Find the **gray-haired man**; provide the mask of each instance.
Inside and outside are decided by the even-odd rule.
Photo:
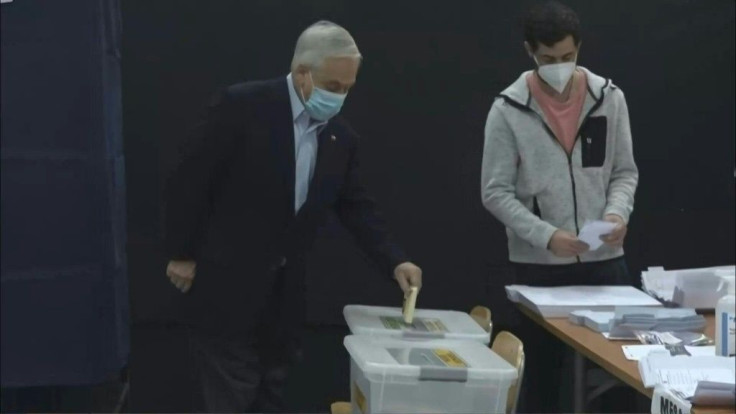
[[[204,401],[204,409],[209,412],[277,412],[283,410],[283,386],[304,312],[304,257],[310,248],[316,231],[329,211],[333,210],[361,247],[387,276],[392,276],[404,291],[421,284],[421,270],[410,262],[391,237],[359,177],[358,138],[344,119],[337,115],[350,88],[355,84],[361,56],[351,35],[339,25],[323,21],[310,26],[298,38],[290,75],[273,80],[235,84],[217,95],[195,133],[166,189],[166,243],[170,260],[166,273],[174,285],[187,295],[189,321],[192,325],[192,348]]]

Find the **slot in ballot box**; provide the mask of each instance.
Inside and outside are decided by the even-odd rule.
[[[351,357],[351,401],[353,414],[395,413],[399,414],[420,413],[453,413],[457,414],[492,413],[504,413],[509,388],[517,378],[516,369],[480,342],[448,340],[410,340],[386,337],[377,337],[350,335],[345,338],[344,344]]]
[[[351,332],[356,335],[363,335],[375,337],[389,337],[409,339],[444,339],[472,341],[488,345],[490,341],[490,334],[481,327],[466,313],[454,311],[415,309],[413,324],[405,324],[400,308],[353,305],[347,305],[344,309],[343,313]]]

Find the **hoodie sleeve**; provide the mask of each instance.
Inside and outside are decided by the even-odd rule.
[[[489,113],[485,129],[485,139],[482,164],[481,193],[483,205],[499,220],[516,234],[536,247],[546,249],[553,234],[558,228],[540,219],[517,199],[515,189],[517,174],[518,149],[510,128],[499,107],[504,102],[498,99],[493,105]]]
[[[627,104],[622,91],[617,89],[614,96],[619,101],[617,110],[614,143],[613,165],[607,195],[607,201],[604,215],[614,214],[623,218],[627,224],[633,210],[635,193],[638,182],[638,170],[633,157],[633,149]]]

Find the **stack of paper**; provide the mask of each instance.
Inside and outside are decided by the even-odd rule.
[[[615,312],[604,312],[584,310],[570,312],[569,318],[570,322],[577,325],[589,327],[588,328],[597,332],[608,332],[610,328],[610,321],[615,317]]]
[[[534,287],[519,285],[508,285],[506,289],[508,298],[512,301],[519,303],[546,318],[554,318],[567,317],[571,312],[579,310],[608,311],[613,311],[616,306],[661,306],[660,302],[643,292],[631,286],[575,286],[553,287]]]
[[[734,357],[706,356],[670,356],[657,353],[652,353],[640,359],[638,365],[643,384],[648,388],[663,385],[687,398],[693,397],[699,381],[707,381],[724,384],[734,384],[736,375],[735,361]]]
[[[610,336],[618,338],[636,338],[635,331],[680,332],[703,332],[706,326],[706,319],[701,315],[696,314],[695,310],[684,308],[680,309],[662,308],[625,308],[616,308],[614,317],[610,323]]]
[[[736,271],[736,265],[706,268],[686,269],[667,271],[661,267],[650,267],[647,271],[643,271],[641,275],[642,287],[645,291],[667,304],[671,303],[690,307],[705,308],[713,308],[715,303],[727,290],[726,284],[721,284],[724,275],[733,275]],[[690,298],[686,298],[688,288],[693,290]],[[704,293],[709,293],[707,297],[703,298]],[[674,298],[678,290],[678,298]]]

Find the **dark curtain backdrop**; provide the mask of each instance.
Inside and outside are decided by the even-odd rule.
[[[81,386],[116,380],[128,360],[129,342],[129,298],[126,265],[125,177],[123,151],[120,66],[121,51],[120,8],[117,0],[85,0],[69,2],[47,1],[17,1],[0,6],[2,17],[2,128],[1,153],[2,193],[0,205],[2,226],[0,279],[2,283],[1,342],[3,411],[12,395],[5,387],[52,386]]]
[[[479,303],[492,307],[496,328],[514,328],[515,320],[502,288],[510,281],[504,228],[482,207],[479,194],[483,128],[493,97],[534,64],[523,51],[520,18],[532,1],[342,1],[126,0],[122,5],[124,25],[123,54],[123,91],[128,184],[129,250],[134,323],[133,397],[135,410],[183,409],[185,403],[161,383],[172,381],[184,387],[185,336],[176,323],[178,295],[164,276],[166,258],[161,255],[161,191],[177,147],[214,89],[238,81],[287,75],[296,37],[308,24],[325,17],[351,30],[365,58],[355,90],[348,97],[344,113],[363,138],[365,178],[407,251],[425,270],[426,285],[419,298],[419,307],[466,310]],[[734,263],[734,1],[581,1],[568,1],[583,21],[583,40],[579,64],[613,80],[626,93],[641,179],[626,248],[634,285],[642,268],[654,265],[676,268]],[[347,398],[347,357],[341,346],[343,305],[350,303],[399,305],[400,292],[367,265],[344,230],[332,223],[322,231],[308,267],[308,316],[311,326],[306,362],[294,379],[292,404],[294,411],[324,409],[331,398]]]

